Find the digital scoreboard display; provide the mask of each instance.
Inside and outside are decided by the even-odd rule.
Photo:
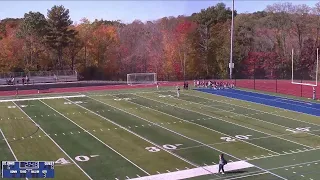
[[[54,178],[54,161],[2,161],[1,164],[1,169],[2,175],[1,173],[2,178]]]

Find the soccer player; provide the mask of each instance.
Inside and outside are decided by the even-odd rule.
[[[156,85],[157,89],[158,91],[159,89],[159,85],[158,81]]]
[[[180,93],[180,87],[178,86],[176,87],[177,91],[177,97],[179,97]]]

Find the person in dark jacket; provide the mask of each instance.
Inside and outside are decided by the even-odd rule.
[[[219,157],[219,172],[218,170],[219,174],[221,170],[222,172],[223,175],[224,173],[224,165],[228,164],[227,163],[227,162],[224,157],[224,154],[220,154]]]

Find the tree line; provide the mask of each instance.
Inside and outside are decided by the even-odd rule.
[[[159,80],[174,80],[206,78],[228,78],[228,65],[230,57],[230,32],[232,12],[225,4],[219,3],[188,16],[167,17],[143,23],[138,19],[126,25],[120,21],[96,20],[92,22],[85,18],[79,23],[73,23],[69,15],[69,10],[62,6],[54,6],[48,11],[46,16],[38,12],[29,12],[19,19],[8,18],[0,21],[0,72],[17,72],[63,70],[77,70],[86,79],[126,80],[127,73],[156,72]],[[290,3],[277,3],[266,7],[264,11],[238,14],[234,11],[234,44],[233,59],[235,64],[234,77],[241,78],[291,78],[291,49],[294,48],[295,74],[296,78],[314,79],[316,66],[316,50],[319,46],[320,26],[320,2],[313,7],[305,5],[294,5]]]

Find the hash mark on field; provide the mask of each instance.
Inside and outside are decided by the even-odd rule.
[[[54,135],[57,136],[57,134]]]
[[[103,131],[103,129],[100,129],[100,131]]]
[[[157,171],[158,174],[161,174],[159,173],[161,172]]]
[[[61,134],[65,135],[65,133],[63,133]]]
[[[127,179],[130,179],[128,178],[130,177],[126,176]]]
[[[41,137],[41,135],[38,136]]]
[[[177,171],[181,171],[177,168],[176,169]]]
[[[141,177],[138,175],[137,173],[137,177]]]
[[[31,135],[30,138],[33,138]]]
[[[168,171],[167,169],[166,171],[170,173],[169,169]]]
[[[185,169],[190,169],[187,167],[185,167]]]
[[[73,134],[71,131],[70,134]]]

